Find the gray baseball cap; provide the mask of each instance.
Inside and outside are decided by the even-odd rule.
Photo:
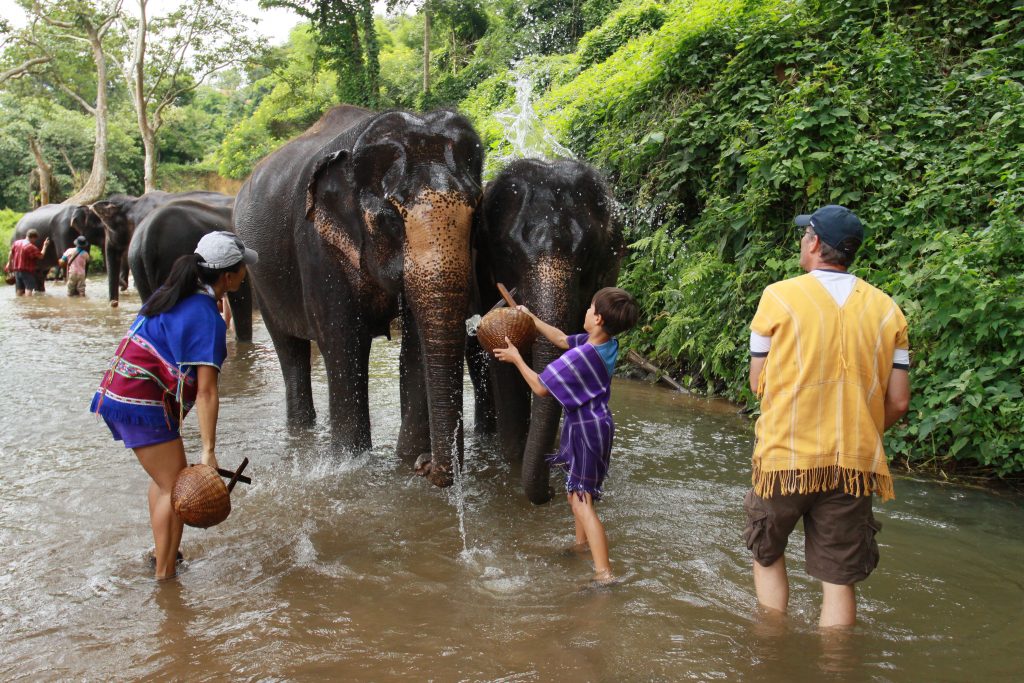
[[[220,269],[232,267],[242,261],[248,266],[255,265],[258,261],[258,253],[251,249],[246,248],[242,241],[231,232],[223,231],[216,231],[204,235],[200,240],[194,252],[201,257],[204,266],[210,269]]]

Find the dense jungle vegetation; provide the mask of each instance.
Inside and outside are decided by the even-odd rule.
[[[646,323],[627,337],[628,344],[657,361],[696,391],[718,394],[754,407],[746,384],[748,324],[765,285],[798,273],[799,236],[791,218],[827,203],[848,204],[863,219],[869,234],[853,271],[896,298],[911,325],[913,397],[909,417],[886,436],[891,454],[909,468],[1018,478],[1024,468],[1024,0],[921,1],[879,0],[431,0],[415,10],[348,24],[345,32],[316,19],[295,29],[287,45],[268,50],[183,95],[168,109],[159,140],[159,183],[162,190],[201,186],[230,190],[266,155],[341,101],[407,108],[456,107],[471,117],[489,149],[489,173],[514,154],[501,117],[516,106],[517,85],[530,84],[538,125],[578,157],[602,169],[615,187],[631,249],[619,282],[640,296]],[[92,124],[68,99],[21,83],[6,84],[0,98],[0,205],[19,212],[30,208],[29,175],[36,164],[26,142],[32,132],[53,164],[59,195],[71,195],[93,153]],[[112,80],[109,191],[142,192],[142,146],[123,85]],[[429,87],[424,89],[424,41],[430,49]],[[424,9],[432,18],[426,42]],[[318,5],[368,5],[325,1]]]

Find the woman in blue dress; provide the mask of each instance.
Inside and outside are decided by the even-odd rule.
[[[215,449],[219,405],[218,376],[226,354],[226,327],[216,305],[225,293],[237,291],[246,277],[246,266],[255,264],[259,257],[230,232],[212,232],[200,239],[194,254],[182,256],[175,262],[166,281],[145,303],[114,356],[93,399],[90,410],[103,417],[114,438],[132,450],[151,479],[149,490],[149,512],[155,544],[155,575],[158,580],[173,578],[184,524],[173,511],[171,494],[177,475],[188,465],[179,425],[193,405],[197,406],[203,463],[217,468]]]

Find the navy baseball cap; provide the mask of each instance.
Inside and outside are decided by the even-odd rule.
[[[842,251],[844,242],[850,238],[856,238],[858,248],[864,238],[864,228],[858,217],[849,209],[840,205],[827,205],[808,215],[799,215],[793,220],[797,226],[810,226],[815,233],[824,243],[835,249]]]

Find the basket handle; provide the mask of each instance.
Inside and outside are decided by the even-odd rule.
[[[223,477],[230,479],[235,475],[235,472],[220,467],[216,468],[217,473]],[[238,483],[251,484],[252,482],[251,478],[243,475],[239,475],[237,479]]]
[[[505,287],[502,283],[498,282],[496,285],[499,292],[506,303],[511,309],[516,309],[517,305],[514,299],[509,291]]]
[[[230,494],[235,485],[240,479],[242,472],[248,464],[248,459],[246,456],[243,460],[238,469],[233,473],[232,477],[227,486],[227,489]]]

